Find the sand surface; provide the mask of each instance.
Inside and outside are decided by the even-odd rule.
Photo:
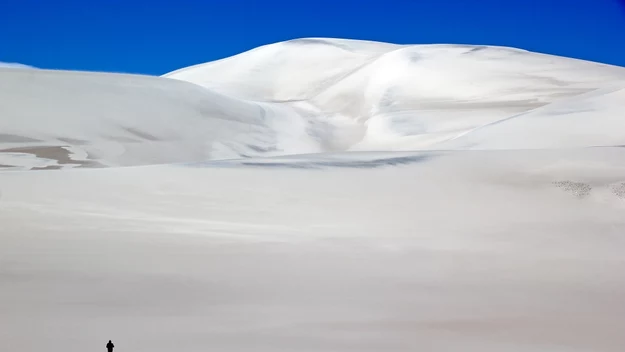
[[[0,69],[0,339],[3,351],[102,351],[110,338],[119,352],[223,351],[496,352],[622,352],[625,348],[625,147],[625,69],[508,48],[458,45],[399,46],[385,43],[309,38],[266,46],[220,61],[185,68],[162,77],[60,71]]]

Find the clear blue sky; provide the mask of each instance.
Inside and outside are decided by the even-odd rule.
[[[160,74],[182,67],[232,55],[264,44],[301,37],[336,37],[375,40],[399,43],[457,43],[503,45],[625,66],[625,0],[293,0],[289,1],[231,0],[0,0],[0,61],[22,63],[44,68]]]

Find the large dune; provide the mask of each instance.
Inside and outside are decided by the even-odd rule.
[[[456,45],[404,45],[336,39],[308,38],[264,46],[230,58],[178,70],[162,77],[100,73],[0,68],[0,340],[7,351],[85,351],[102,349],[111,338],[119,351],[341,351],[620,352],[624,350],[625,274],[625,68],[499,47]]]
[[[231,58],[178,70],[165,76],[191,82],[236,98],[260,102],[279,103],[316,117],[313,123],[321,120],[333,134],[329,137],[336,150],[416,150],[423,149],[508,148],[489,139],[516,139],[509,146],[516,149],[600,146],[622,144],[625,121],[617,113],[624,108],[625,69],[583,61],[528,52],[511,48],[459,45],[396,45],[345,40],[315,39],[301,39],[261,47]],[[492,137],[487,137],[482,129],[499,123],[498,132]],[[475,138],[471,132],[481,131]]]
[[[375,151],[451,149],[513,149],[603,146],[625,145],[625,126],[619,114],[624,107],[625,68],[616,67],[498,47],[446,45],[423,45],[401,46],[382,43],[325,39],[301,39],[261,47],[233,57],[176,71],[162,78],[130,75],[34,70],[0,69],[0,92],[4,102],[0,107],[0,164],[22,168],[28,167],[125,166],[200,161],[243,157],[345,151]],[[75,163],[61,161],[33,151],[33,147],[52,148]]]

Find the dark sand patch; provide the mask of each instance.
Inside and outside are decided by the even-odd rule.
[[[71,153],[68,150],[61,146],[42,146],[38,147],[25,147],[17,148],[1,149],[0,153],[22,153],[35,155],[37,157],[47,159],[56,160],[59,165],[53,165],[42,167],[35,167],[30,170],[41,170],[60,169],[64,165],[78,165],[77,167],[83,168],[88,167],[100,167],[99,163],[91,160],[84,161],[80,160],[74,160],[70,158]]]
[[[39,167],[34,167],[29,170],[33,170],[36,171],[47,170],[58,170],[62,169],[62,166],[60,165],[49,165],[51,166]]]
[[[623,183],[618,184],[614,185],[611,185],[610,188],[611,192],[617,197],[621,199],[625,199],[625,182]]]

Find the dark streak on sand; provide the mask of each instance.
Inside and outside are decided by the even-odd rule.
[[[412,164],[426,162],[437,156],[431,153],[427,155],[420,155],[373,159],[369,160],[313,160],[283,160],[285,161],[267,159],[266,161],[249,161],[234,159],[235,160],[213,161],[191,164],[186,165],[192,167],[243,167],[266,168],[312,169],[341,168],[348,168],[371,169],[385,167],[397,167]]]
[[[58,138],[58,140],[63,142],[66,143],[74,145],[87,145],[89,142],[85,140],[70,138]]]
[[[154,136],[138,130],[134,128],[125,128],[126,131],[140,138],[147,140],[153,141],[157,141],[159,140],[158,138]]]
[[[42,167],[35,167],[30,170],[54,170],[61,169],[62,165],[78,165],[77,167],[83,168],[90,167],[97,167],[98,163],[91,161],[74,160],[70,158],[70,152],[61,146],[38,146],[36,147],[26,147],[5,149],[1,149],[0,153],[21,153],[32,154],[39,158],[42,158],[56,160],[59,165],[53,165]]]
[[[6,134],[0,133],[0,142],[3,143],[26,143],[39,142],[41,141],[32,138],[20,136],[18,135]]]

